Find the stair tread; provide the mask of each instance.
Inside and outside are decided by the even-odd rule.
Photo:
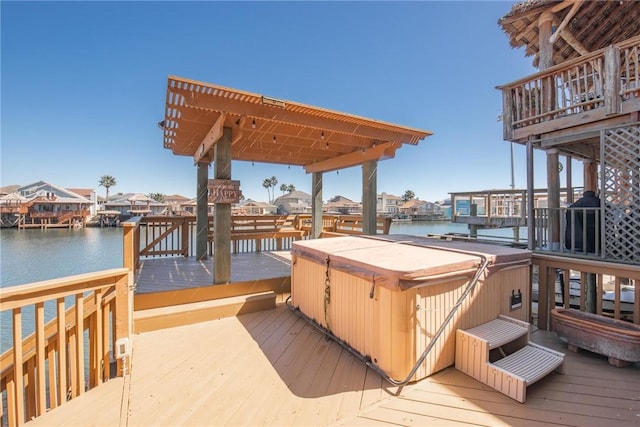
[[[504,358],[492,363],[492,364],[524,379],[528,385],[532,384],[554,370],[563,363],[563,358],[555,354],[549,352],[542,349],[528,345]]]
[[[491,349],[499,347],[527,334],[528,329],[512,322],[499,319],[496,319],[467,330],[466,332],[485,340],[489,343],[489,348]]]

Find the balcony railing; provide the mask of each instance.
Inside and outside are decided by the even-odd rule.
[[[6,288],[0,294],[1,315],[4,321],[11,321],[13,329],[12,347],[1,355],[0,389],[3,399],[0,413],[1,425],[16,426],[66,402],[101,384],[112,377],[111,366],[113,362],[118,363],[114,375],[122,375],[125,357],[129,356],[132,315],[132,276],[128,269],[119,268]]]
[[[623,113],[623,103],[630,100],[637,102],[640,98],[640,35],[623,42],[558,65],[515,82],[499,87],[503,92],[503,108],[504,136],[506,140],[517,140],[519,136],[517,129],[538,124],[544,122],[578,115],[590,110],[601,110],[602,114],[589,119],[581,116],[580,120],[598,120],[608,115]]]

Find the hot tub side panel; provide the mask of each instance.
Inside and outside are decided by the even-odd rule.
[[[374,282],[336,269],[329,269],[330,294],[325,314],[325,292],[326,266],[299,256],[292,267],[292,304],[360,353],[367,356],[392,378],[402,380],[406,378],[464,291],[469,281],[461,279],[420,287],[413,287],[403,291],[396,291],[380,286],[374,286]],[[418,381],[455,363],[455,329],[467,329],[494,319],[501,313],[528,322],[529,314],[528,292],[529,266],[519,266],[494,272],[479,283],[460,308],[412,379]],[[511,311],[510,295],[522,289],[522,307]],[[369,297],[373,286],[373,298]]]
[[[528,287],[530,270],[528,266],[518,266],[518,267],[495,271],[483,280],[479,281],[474,290],[461,305],[450,323],[445,329],[430,353],[417,371],[414,380],[421,379],[455,364],[455,337],[457,329],[468,329],[495,319],[501,314],[528,322],[529,318]],[[459,280],[418,288],[415,298],[418,309],[413,339],[416,344],[415,363],[436,333],[465,290],[469,281]],[[513,289],[517,294],[519,288],[522,292],[522,305],[512,311],[510,298]]]

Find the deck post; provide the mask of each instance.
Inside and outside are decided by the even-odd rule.
[[[622,111],[622,100],[619,94],[621,89],[620,68],[620,52],[618,47],[610,46],[605,49],[605,76],[607,76],[604,87],[605,109],[607,115],[618,114]]]
[[[528,244],[528,249],[533,250],[537,245],[535,241],[535,222],[534,189],[534,161],[533,136],[530,136],[526,144],[527,182],[526,203],[525,205],[526,209]]]
[[[313,239],[320,238],[323,228],[322,202],[322,198],[323,176],[322,172],[312,172],[312,214],[311,237]]]
[[[370,160],[362,163],[362,194],[363,216],[363,234],[368,235],[373,235],[377,234],[377,214],[376,210],[377,200],[377,160]]]
[[[202,260],[207,259],[208,227],[208,171],[209,163],[205,162],[199,162],[197,165],[197,196],[196,219],[196,260]]]
[[[214,284],[225,284],[231,281],[231,203],[215,203],[214,216]],[[231,179],[231,150],[232,128],[224,127],[222,138],[214,146],[215,157],[214,162],[215,167],[214,173],[216,179],[223,179],[227,180]]]
[[[560,250],[560,196],[559,163],[559,153],[557,149],[547,150],[547,175],[548,197],[549,221],[549,251],[556,252]]]

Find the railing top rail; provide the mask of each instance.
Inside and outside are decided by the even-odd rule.
[[[81,292],[89,291],[113,285],[118,281],[129,274],[129,270],[125,268],[116,268],[101,271],[76,275],[36,282],[28,284],[12,286],[3,288],[0,294],[0,302],[3,311],[68,296]]]
[[[124,225],[132,225],[141,223],[145,218],[146,217],[137,216],[136,217],[132,217],[121,224]]]
[[[542,78],[557,72],[557,71],[566,69],[593,59],[599,56],[603,56],[606,49],[606,47],[580,57],[561,63],[542,71],[527,76],[512,82],[497,86],[496,87],[497,90],[511,89],[531,81]],[[625,48],[636,44],[640,44],[640,35],[614,45],[613,46],[620,48]]]

